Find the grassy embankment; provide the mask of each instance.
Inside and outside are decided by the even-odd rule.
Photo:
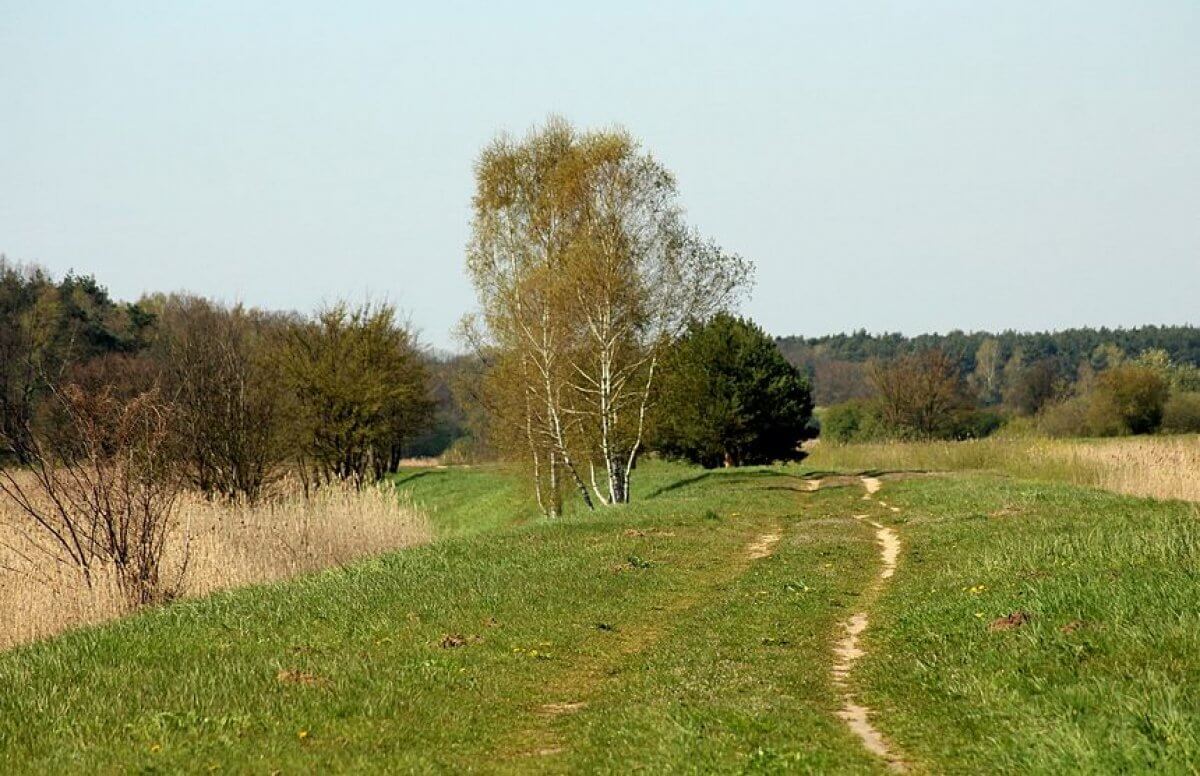
[[[517,508],[519,487],[494,470],[434,470],[405,481],[417,504],[428,503],[439,542],[287,583],[222,593],[0,655],[0,770],[179,770],[593,771],[882,772],[835,717],[840,702],[829,678],[832,644],[879,565],[871,529],[851,516],[862,513],[897,528],[904,543],[898,571],[872,609],[865,656],[850,677],[859,699],[876,710],[874,722],[919,772],[1187,772],[1200,758],[1200,523],[1192,505],[1153,502],[1064,485],[973,474],[886,481],[880,497],[900,512],[866,501],[853,481],[805,494],[796,469],[712,472],[658,464],[639,470],[639,501],[627,508],[547,523]],[[753,559],[747,549],[776,532],[782,537],[771,558]],[[1009,630],[990,630],[992,621],[1018,612],[1028,619]]]

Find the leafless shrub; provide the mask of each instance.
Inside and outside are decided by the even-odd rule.
[[[428,541],[432,535],[424,516],[387,484],[356,489],[350,483],[337,483],[314,490],[307,498],[299,481],[285,479],[272,484],[256,501],[211,499],[196,491],[182,493],[177,504],[177,517],[166,542],[161,569],[175,579],[181,566],[188,568],[179,595],[189,597],[237,586],[279,580],[346,563],[363,557]],[[46,637],[70,628],[113,619],[130,611],[110,566],[97,566],[93,571],[91,588],[81,584],[76,569],[30,547],[26,538],[40,538],[34,533],[15,530],[28,524],[30,517],[11,500],[0,497],[0,535],[9,539],[0,543],[0,649]],[[36,488],[33,471],[15,470],[9,473],[27,492]]]
[[[117,398],[110,387],[89,394],[73,384],[53,391],[52,411],[59,416],[47,432],[31,436],[28,477],[23,479],[10,470],[0,470],[0,490],[26,519],[15,526],[23,558],[33,553],[73,568],[86,587],[93,588],[99,577],[109,570],[128,607],[134,607],[170,599],[178,589],[186,563],[169,579],[163,575],[162,559],[177,512],[180,484],[167,453],[169,410],[152,390],[126,400]],[[11,550],[19,543],[5,539]]]
[[[965,407],[960,376],[954,362],[940,350],[933,349],[905,356],[888,363],[872,363],[868,369],[868,377],[877,394],[884,422],[903,435],[919,439],[926,439],[949,435],[949,430],[953,425],[955,411]]]
[[[286,325],[281,319],[239,306],[228,308],[195,296],[173,296],[165,299],[159,321],[159,336],[153,351],[160,368],[165,392],[174,408],[173,439],[176,455],[191,486],[207,494],[232,499],[257,499],[286,455],[281,432],[283,389],[267,362],[269,333]]]

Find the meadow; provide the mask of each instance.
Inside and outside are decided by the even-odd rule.
[[[1192,772],[1200,754],[1200,517],[1194,504],[1134,497],[1049,479],[891,461],[870,468],[883,487],[868,501],[856,465],[832,473],[816,453],[806,465],[709,471],[649,460],[638,467],[633,504],[554,520],[539,518],[514,475],[494,466],[409,469],[394,478],[400,501],[425,515],[432,542],[285,581],[222,591],[0,653],[0,771],[18,773],[62,771],[235,772],[381,771],[386,772],[887,772],[838,717],[847,691],[870,712],[869,718],[910,772]],[[834,679],[835,647],[855,611],[870,613],[859,660],[841,685]],[[902,543],[895,575],[883,582],[873,523],[894,530]]]

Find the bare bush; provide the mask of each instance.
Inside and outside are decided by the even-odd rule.
[[[117,399],[109,387],[92,394],[72,385],[54,392],[53,412],[60,415],[49,432],[30,436],[29,478],[19,478],[9,470],[0,470],[0,490],[27,519],[16,529],[26,550],[72,567],[87,588],[94,587],[98,573],[109,571],[127,604],[133,607],[166,600],[175,594],[186,563],[172,579],[163,575],[162,558],[175,519],[180,488],[167,453],[169,410],[152,390],[128,400]]]
[[[270,316],[238,306],[227,308],[196,296],[172,296],[163,303],[159,321],[159,335],[154,351],[164,381],[165,391],[175,409],[173,429],[177,454],[191,485],[203,492],[228,498],[257,498],[284,456],[280,430],[282,386],[266,364],[268,333],[284,324]]]
[[[162,562],[163,573],[176,577],[180,568],[188,568],[179,595],[194,596],[248,584],[280,580],[353,561],[363,557],[428,541],[432,535],[425,517],[387,485],[356,490],[350,483],[339,483],[315,490],[307,499],[299,482],[284,480],[273,487],[252,504],[244,499],[232,502],[211,500],[197,492],[182,493]],[[0,649],[58,633],[69,628],[114,619],[130,610],[109,567],[93,568],[91,587],[81,585],[74,569],[32,548],[26,540],[33,537],[16,529],[28,523],[28,515],[11,500],[0,498],[0,534],[15,538],[0,545]],[[36,487],[32,471],[11,471],[8,476],[28,491]]]
[[[965,406],[960,376],[953,361],[940,350],[928,350],[917,354],[904,356],[889,363],[873,363],[869,369],[869,380],[877,393],[882,418],[885,424],[902,435],[923,439],[949,436],[954,423],[955,412]]]

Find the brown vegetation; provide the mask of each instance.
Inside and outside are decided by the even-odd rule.
[[[945,428],[952,424],[954,411],[965,406],[960,378],[953,361],[939,350],[928,350],[917,354],[902,357],[891,362],[872,364],[868,371],[868,377],[877,394],[883,422],[903,435],[918,438],[935,438],[945,435]]]
[[[0,259],[0,552],[0,644],[8,644],[215,588],[280,578],[421,540],[427,533],[412,509],[398,507],[393,493],[369,486],[396,468],[410,441],[427,428],[432,408],[426,360],[412,332],[389,305],[329,306],[311,318],[230,307],[187,295],[151,296],[134,305],[116,305],[93,279],[69,275],[57,284],[42,272],[11,268]]]
[[[938,471],[985,470],[1038,479],[1057,480],[1147,497],[1200,501],[1200,436],[1144,436],[1096,440],[1010,439],[994,438],[956,442],[898,442],[840,445],[817,442],[809,446],[808,463],[819,468],[899,469]]]
[[[284,405],[284,392],[279,380],[267,367],[271,335],[287,326],[284,320],[238,306],[227,309],[200,297],[174,296],[160,304],[156,343],[150,352],[175,411],[174,444],[187,480],[200,491],[225,497],[257,498],[284,454],[279,427]]]
[[[348,484],[336,484],[317,490],[307,499],[297,482],[286,480],[252,506],[243,500],[233,503],[209,500],[195,493],[182,494],[163,558],[163,573],[175,580],[186,562],[180,595],[194,596],[236,586],[278,580],[349,562],[363,557],[428,541],[432,535],[424,517],[387,485],[357,489]],[[0,644],[0,649],[51,635],[78,626],[120,617],[132,609],[110,564],[104,563],[92,567],[93,586],[84,585],[75,567],[31,546],[29,517],[10,500],[0,499]],[[19,471],[13,479],[22,486],[31,487],[33,474]]]
[[[23,553],[32,561],[47,559],[70,568],[86,588],[95,587],[100,571],[107,569],[125,601],[132,607],[173,598],[186,568],[186,558],[173,576],[164,572],[162,561],[176,515],[181,486],[173,471],[169,445],[170,410],[152,390],[122,401],[109,387],[90,394],[73,385],[51,392],[55,400],[46,408],[59,418],[48,432],[30,435],[26,450],[29,466],[23,473],[0,469],[0,498],[9,501],[24,519],[15,526]]]

